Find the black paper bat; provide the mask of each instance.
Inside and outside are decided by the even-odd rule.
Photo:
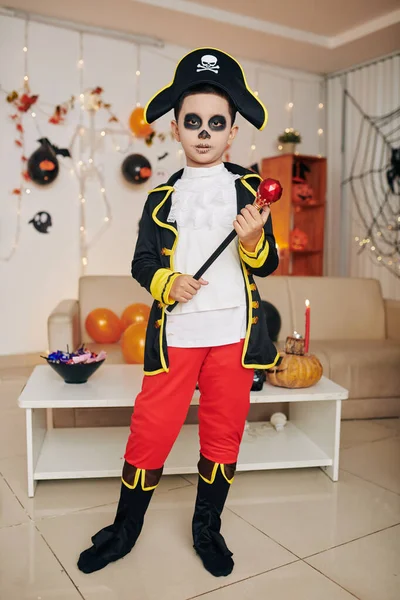
[[[68,149],[64,148],[65,149],[61,149],[51,143],[48,139],[49,138],[42,138],[37,141],[41,144],[50,146],[55,153],[57,155],[61,155],[65,157],[71,157],[71,155]]]

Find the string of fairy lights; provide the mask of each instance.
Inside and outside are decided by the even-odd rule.
[[[25,137],[23,133],[23,113],[19,114],[17,119],[20,126],[21,133],[19,139],[19,144],[21,155],[21,164],[20,173],[19,192],[16,196],[16,215],[14,235],[9,252],[4,255],[0,255],[0,260],[3,262],[9,262],[14,255],[20,243],[21,231],[21,225],[22,199],[24,193],[29,195],[31,191],[29,186],[25,185],[25,181],[22,174],[24,170],[25,144]],[[24,44],[23,48],[24,58],[24,74],[22,87],[26,93],[29,89],[28,60],[28,21],[26,19],[24,29]],[[31,115],[36,116],[34,112]]]
[[[111,141],[115,153],[127,154],[135,142],[135,134],[118,120],[119,128],[107,127],[96,129],[96,115],[98,108],[90,90],[85,89],[84,82],[85,59],[84,54],[84,33],[78,33],[79,51],[77,66],[78,72],[79,102],[78,123],[69,146],[72,159],[71,167],[60,162],[61,167],[67,168],[72,176],[76,177],[78,184],[79,222],[79,238],[81,269],[82,274],[86,273],[89,249],[94,246],[112,222],[112,208],[107,196],[104,178],[101,167],[96,164],[95,153],[98,138],[103,139],[107,136]],[[103,208],[102,224],[88,240],[87,214],[87,179],[96,179]],[[15,253],[20,243],[21,233],[21,211],[24,194],[31,194],[31,187],[22,175],[23,169],[21,167],[20,186],[21,193],[16,197],[16,227],[11,249],[5,256],[0,256],[0,260],[9,261]],[[292,131],[295,105],[295,86],[297,81],[315,86],[317,81],[297,78],[289,78],[289,97],[285,107],[288,113],[288,131]],[[136,57],[135,84],[135,107],[141,107],[140,86],[143,70],[141,44],[134,42],[132,46]],[[29,67],[29,18],[25,19],[23,52],[24,61],[23,89],[28,93],[30,89]],[[260,84],[260,74],[266,72],[273,76],[288,81],[288,76],[267,69],[265,65],[257,65],[254,70],[254,94],[258,97]],[[322,81],[320,85],[319,122],[318,133],[319,143],[319,156],[323,155],[324,85]],[[40,112],[49,117],[42,107],[47,105],[41,101],[27,112],[20,115],[21,122],[27,114],[34,120],[38,135],[42,137],[37,117]],[[259,132],[251,126],[251,136],[249,152],[249,164],[256,163],[257,136]],[[184,150],[180,147],[176,152],[177,162],[181,168],[185,166]],[[161,56],[175,64],[176,59],[148,48],[147,52]],[[86,158],[84,137],[89,135],[89,152]],[[21,136],[21,161],[25,154],[25,140]],[[122,147],[121,136],[128,140]],[[77,141],[77,155],[72,150]],[[88,125],[84,124],[86,120],[90,121]]]
[[[400,271],[400,259],[397,252],[393,250],[385,255],[377,249],[378,241],[374,239],[374,237],[371,233],[371,237],[366,238],[358,236],[354,236],[354,241],[359,250],[367,249],[371,251],[370,257],[375,259],[379,264],[387,267],[390,269],[396,269]],[[400,215],[397,219],[399,225],[388,225],[387,227],[388,231],[393,231],[395,228],[400,230]],[[383,232],[378,230],[376,234],[377,238],[382,238]]]
[[[79,72],[79,97],[80,103],[79,120],[77,128],[78,146],[78,161],[74,166],[73,171],[77,178],[79,186],[79,191],[80,241],[81,271],[85,275],[88,262],[88,251],[99,239],[110,225],[112,218],[111,206],[107,198],[104,178],[99,167],[95,162],[96,138],[98,132],[95,125],[95,116],[99,107],[94,94],[84,90],[84,53],[83,34],[79,33],[79,59],[77,65]],[[88,177],[97,180],[100,194],[104,209],[103,224],[92,237],[89,242],[86,221],[87,183]],[[87,162],[84,158],[83,136],[89,134],[89,154]],[[89,114],[89,128],[84,126],[84,112]],[[106,132],[103,128],[100,132],[101,137],[106,137]]]
[[[319,101],[317,106],[318,112],[318,127],[317,131],[318,141],[318,152],[317,157],[320,158],[325,154],[324,129],[325,125],[325,117],[324,110],[325,106],[324,102],[325,94],[325,84],[322,80],[319,84]],[[298,136],[301,134],[293,128],[295,101],[295,81],[290,78],[289,100],[285,106],[288,116],[289,126],[284,130],[286,134],[292,133]],[[283,150],[283,145],[279,143],[278,148],[279,152]],[[299,155],[299,151],[295,151],[295,155]],[[316,82],[312,82],[314,86]]]

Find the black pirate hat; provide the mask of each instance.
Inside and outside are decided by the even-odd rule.
[[[230,97],[238,112],[258,129],[263,129],[267,121],[268,113],[265,107],[248,85],[242,66],[232,56],[218,49],[205,47],[196,49],[187,54],[178,62],[172,82],[155,94],[147,104],[144,111],[144,118],[147,123],[151,123],[171,110],[175,105],[182,93],[195,85],[203,83],[211,84],[224,90]]]

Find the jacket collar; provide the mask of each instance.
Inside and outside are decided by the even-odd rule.
[[[233,163],[227,162],[223,163],[227,170],[234,174],[239,175],[242,177],[246,175],[256,175],[259,177],[257,174],[250,170],[242,167]],[[169,179],[166,184],[162,184],[162,186],[157,186],[160,187],[169,186],[173,187],[178,179],[182,177],[184,169],[180,169],[180,170],[172,175]]]
[[[242,176],[235,181],[235,185],[237,197],[237,206],[238,212],[248,204],[252,203],[256,194],[255,189],[258,183],[261,179],[259,175],[248,169],[242,167],[233,163],[223,162],[229,172]],[[181,169],[170,177],[166,184],[163,184],[154,189],[153,192],[162,192],[162,198],[157,211],[157,218],[166,225],[171,206],[171,192],[174,188],[174,184],[181,178],[184,170]],[[176,223],[172,223],[172,227],[176,228]]]

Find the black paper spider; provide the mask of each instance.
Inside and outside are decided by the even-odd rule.
[[[393,148],[392,151],[391,164],[391,168],[387,172],[387,180],[392,193],[395,193],[394,186],[394,182],[397,181],[397,185],[400,185],[400,148]]]

